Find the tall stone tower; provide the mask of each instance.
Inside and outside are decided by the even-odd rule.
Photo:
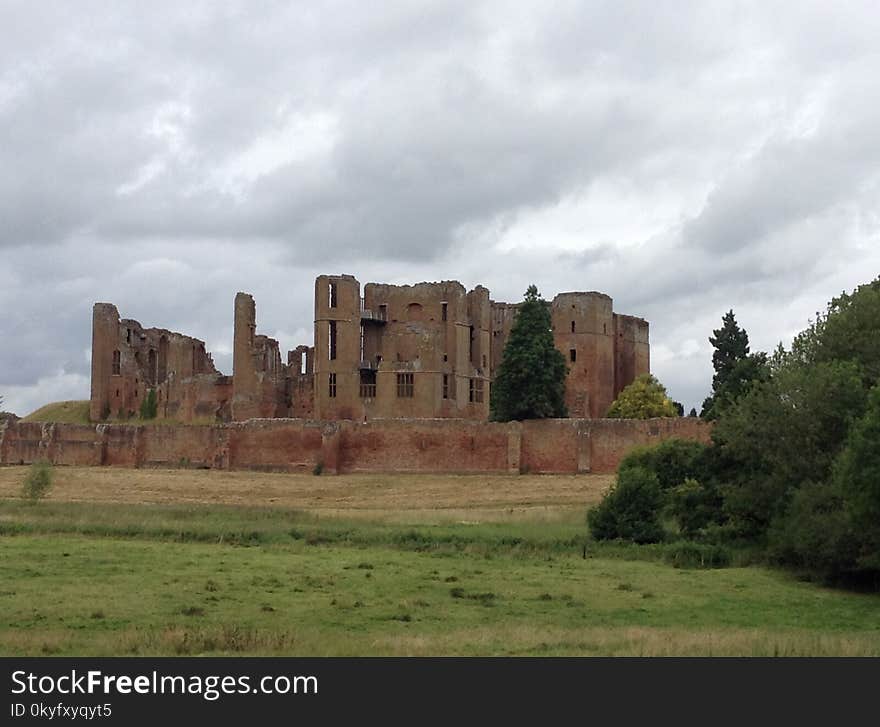
[[[90,419],[96,422],[102,420],[110,413],[111,401],[111,376],[121,374],[120,353],[118,349],[119,335],[119,315],[116,306],[106,303],[96,303],[93,307],[91,374]]]
[[[251,295],[239,291],[235,296],[234,313],[233,378],[232,416],[234,420],[242,420],[259,416],[256,400],[258,395],[258,382],[253,353],[256,325],[255,303]]]
[[[359,387],[360,383],[359,366],[361,358],[361,309],[360,286],[356,279],[351,275],[323,276],[317,278],[315,284],[314,385],[315,416],[319,419],[351,419],[356,417],[360,409]]]

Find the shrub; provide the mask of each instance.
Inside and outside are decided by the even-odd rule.
[[[852,528],[843,496],[839,488],[827,483],[807,483],[795,492],[785,516],[775,519],[768,533],[770,557],[781,564],[830,582],[849,581],[856,570],[859,553],[858,533]]]
[[[142,420],[156,419],[158,404],[155,389],[151,388],[141,403],[140,408],[139,415]]]
[[[705,486],[693,478],[686,478],[682,483],[672,488],[667,495],[667,502],[666,513],[676,520],[682,535],[689,538],[693,538],[710,525],[718,521],[722,505],[722,498],[716,488]]]
[[[662,495],[656,475],[643,467],[631,467],[619,472],[617,483],[606,495],[600,504],[588,512],[588,524],[593,537],[599,540],[612,539],[625,539],[640,543],[659,542],[663,537],[663,530],[659,520],[659,512],[662,502]]]
[[[312,471],[313,475],[318,476],[322,474],[324,467],[323,462],[319,461],[315,465]]]
[[[36,503],[47,495],[52,486],[53,474],[52,465],[47,461],[39,461],[32,464],[24,480],[22,488],[22,497],[28,500],[32,503]]]
[[[708,447],[702,443],[674,438],[664,441],[655,446],[634,448],[621,462],[618,469],[621,474],[624,470],[634,467],[643,468],[653,473],[657,478],[660,489],[665,491],[682,484],[688,477],[702,481],[708,475]]]

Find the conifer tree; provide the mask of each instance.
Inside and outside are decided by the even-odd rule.
[[[717,419],[723,410],[748,391],[753,381],[766,379],[767,375],[767,358],[765,353],[750,354],[748,333],[737,324],[733,310],[729,310],[723,317],[721,328],[713,330],[713,335],[708,339],[715,349],[712,360],[714,369],[712,394],[704,400],[700,416],[706,419]]]
[[[502,355],[502,360],[491,390],[490,403],[491,418],[496,421],[505,421],[568,416],[565,401],[565,386],[567,367],[564,356],[555,346],[551,329],[550,312],[546,303],[539,295],[535,285],[530,285],[525,294],[524,302],[520,306]]]

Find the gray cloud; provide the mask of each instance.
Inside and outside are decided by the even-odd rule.
[[[533,280],[548,298],[560,290],[599,289],[614,295],[616,308],[651,320],[655,368],[677,398],[698,405],[710,381],[708,334],[729,307],[739,310],[757,348],[788,338],[831,296],[874,275],[877,263],[880,127],[876,105],[880,64],[874,48],[880,19],[872,4],[696,3],[671,10],[641,2],[543,3],[385,3],[381,12],[362,3],[326,2],[297,7],[282,3],[86,3],[6,4],[0,12],[0,333],[0,392],[21,412],[59,396],[87,397],[90,310],[94,300],[115,301],[125,316],[199,336],[215,349],[218,366],[230,371],[231,302],[236,289],[256,293],[260,328],[292,348],[311,333],[312,280],[318,272],[350,272],[366,280],[405,281],[448,278],[487,285],[496,299],[517,299]]]

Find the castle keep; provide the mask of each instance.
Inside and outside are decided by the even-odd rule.
[[[482,285],[468,291],[456,281],[397,286],[369,283],[362,288],[352,275],[319,276],[315,281],[314,347],[300,346],[288,352],[284,361],[277,341],[256,332],[256,305],[249,294],[237,293],[234,308],[233,376],[218,373],[203,341],[162,329],[144,328],[136,320],[120,319],[115,305],[96,303],[93,312],[91,420],[134,416],[150,388],[157,392],[159,416],[186,421],[240,421],[257,418],[288,418],[356,421],[397,418],[455,418],[487,420],[490,389],[519,305],[492,301]],[[555,344],[567,360],[566,402],[572,418],[602,418],[620,391],[638,375],[649,372],[648,321],[614,313],[610,296],[597,292],[559,293],[549,305]]]

